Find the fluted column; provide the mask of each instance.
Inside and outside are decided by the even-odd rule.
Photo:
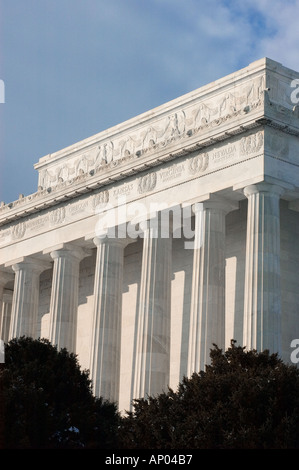
[[[237,208],[229,201],[213,199],[202,203],[196,203],[193,208],[195,215],[195,230],[192,279],[189,336],[189,347],[187,371],[188,376],[205,369],[206,365],[210,363],[210,350],[215,343],[219,347],[224,348],[225,344],[225,217],[228,212]]]
[[[137,330],[133,398],[138,398],[158,394],[167,389],[169,382],[170,352],[170,304],[171,270],[172,240],[171,233],[165,238],[161,238],[161,227],[157,220],[152,220],[144,231],[141,280]]]
[[[247,230],[244,305],[244,324],[243,343],[249,349],[256,349],[260,351],[268,349],[272,352],[281,352],[281,303],[280,280],[280,197],[284,191],[281,187],[265,183],[247,186],[243,191],[248,199]]]
[[[4,287],[5,283],[3,282],[1,282],[1,277],[0,279],[0,326],[1,324],[1,316],[3,300]],[[1,338],[1,325],[0,327],[0,340]]]
[[[8,335],[9,331],[7,331],[7,315],[9,312],[9,321],[10,319],[10,312],[7,311],[7,299],[8,301],[7,292],[9,292],[5,288],[6,284],[14,278],[14,274],[3,270],[0,270],[0,339],[6,342],[8,341]],[[11,299],[10,301],[10,308],[11,306]]]
[[[75,352],[76,348],[77,320],[78,300],[79,278],[79,268],[80,262],[85,255],[84,251],[81,248],[66,244],[63,248],[57,249],[50,252],[51,257],[54,261],[53,270],[52,284],[50,308],[50,324],[49,339],[51,343],[57,346],[58,350],[65,348],[70,352]]]
[[[30,258],[26,258],[12,265],[12,268],[15,273],[15,278],[13,295],[11,319],[9,338],[10,339],[23,336],[36,337],[36,331],[39,300],[39,281],[40,275],[46,268],[46,264],[36,259]]]
[[[13,291],[6,289],[5,288],[3,293],[2,300],[2,305],[0,321],[0,339],[2,339],[5,343],[8,342],[9,338],[9,332],[11,317]]]
[[[97,248],[94,289],[94,305],[93,320],[91,338],[90,371],[91,377],[93,384],[93,391],[96,396],[101,396],[112,401],[118,401],[119,397],[120,365],[121,341],[122,286],[123,278],[124,249],[127,243],[125,239],[111,238],[107,236],[105,238],[97,237],[93,240]]]

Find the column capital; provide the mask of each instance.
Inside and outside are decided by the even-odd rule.
[[[27,269],[28,270],[39,274],[46,270],[51,268],[51,264],[46,260],[40,259],[41,258],[27,257],[23,257],[9,263],[5,266],[11,266],[12,270],[15,272],[17,272],[23,269]]]
[[[87,249],[75,244],[71,243],[62,243],[48,248],[43,251],[43,254],[50,254],[51,259],[54,259],[62,257],[70,258],[81,260],[91,254],[90,250]]]
[[[82,249],[78,248],[73,249],[69,248],[61,248],[63,249],[54,250],[50,252],[50,257],[54,260],[58,258],[66,258],[71,259],[82,260],[86,255]]]
[[[286,191],[283,187],[276,184],[264,182],[259,183],[246,186],[243,190],[244,195],[248,198],[250,196],[254,194],[261,193],[270,193],[279,197]]]
[[[128,242],[127,238],[124,238],[110,237],[107,235],[105,236],[97,236],[93,238],[93,242],[97,247],[103,244],[111,244],[109,245],[114,246],[125,247],[128,243]]]
[[[195,214],[204,210],[208,209],[223,212],[226,214],[239,208],[239,203],[236,201],[229,200],[225,198],[212,194],[211,194],[209,199],[208,199],[204,201],[197,202],[192,205],[192,210],[194,214]]]

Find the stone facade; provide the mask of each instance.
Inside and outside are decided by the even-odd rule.
[[[234,339],[248,348],[278,352],[286,362],[290,360],[290,342],[299,336],[298,308],[299,228],[299,113],[293,98],[299,74],[269,59],[262,59],[235,73],[60,151],[42,158],[35,166],[39,176],[37,192],[0,207],[0,336],[4,341],[23,335],[48,338],[59,347],[66,347],[77,354],[82,367],[90,370],[95,394],[118,401],[120,409],[129,409],[132,398],[159,393],[169,385],[175,388],[183,376],[202,369],[209,361],[209,352],[213,343],[224,348]]]

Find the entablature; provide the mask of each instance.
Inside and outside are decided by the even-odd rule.
[[[299,74],[269,59],[261,59],[248,67],[196,90],[161,106],[55,153],[42,157],[35,167],[39,173],[39,182],[38,191],[26,197],[22,196],[16,201],[7,204],[1,203],[0,210],[0,225],[5,225],[66,202],[80,198],[84,195],[103,190],[138,175],[142,176],[146,172],[152,172],[153,168],[161,166],[186,156],[192,158],[198,153],[211,151],[215,145],[228,142],[239,136],[241,143],[252,132],[256,131],[257,136],[266,126],[298,138],[299,132],[299,115],[298,108],[292,104],[291,95],[293,91],[291,83]],[[246,143],[250,150],[250,139]]]

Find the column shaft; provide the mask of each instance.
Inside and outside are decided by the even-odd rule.
[[[148,395],[155,395],[167,389],[169,382],[170,352],[170,305],[171,271],[172,241],[171,234],[166,238],[161,238],[161,229],[160,224],[151,223],[144,233],[142,264],[137,330],[133,398],[139,398]]]
[[[3,339],[1,335],[2,330],[1,326],[2,320],[2,310],[3,302],[4,286],[4,282],[3,285],[0,281],[0,339]]]
[[[210,363],[210,350],[215,343],[219,347],[224,348],[225,344],[225,214],[234,207],[227,202],[211,200],[203,203],[198,203],[194,205],[195,219],[195,232],[191,300],[189,336],[189,347],[187,371],[188,376],[205,369],[206,365]]]
[[[281,352],[281,304],[280,281],[280,212],[279,205],[282,188],[264,183],[246,187],[244,193],[248,199],[246,258],[244,305],[244,332],[243,337],[244,345],[249,349],[256,349],[260,351],[268,349],[272,352]]]
[[[0,339],[4,340],[4,334],[3,321],[4,323],[3,316],[3,308],[4,304],[3,300],[4,292],[4,288],[5,282],[1,282],[1,278],[0,281]]]
[[[83,257],[83,250],[76,248],[68,247],[52,251],[51,256],[54,261],[50,309],[50,326],[49,339],[53,345],[57,345],[57,349],[65,348],[70,352],[75,352],[76,348],[77,318],[79,281],[79,268],[80,262]]]
[[[102,238],[98,237],[93,240],[97,247],[97,254],[95,274],[94,293],[94,308],[91,338],[90,372],[93,383],[93,388],[95,396],[101,396],[112,401],[118,401],[119,393],[121,341],[122,286],[123,280],[123,267],[124,249],[127,242],[123,239],[119,239],[106,237]]]
[[[15,273],[15,277],[10,328],[9,339],[10,339],[22,336],[36,337],[36,331],[39,300],[39,280],[41,272],[46,268],[36,260],[27,259],[11,266]]]
[[[14,276],[13,273],[2,270],[0,270],[0,337],[4,342],[8,341],[9,332],[8,328],[9,328],[11,309],[12,295],[10,297],[10,309],[8,303],[8,293],[12,292],[4,288],[9,281],[13,281]],[[9,318],[9,323],[8,321]]]
[[[5,343],[8,342],[9,338],[9,332],[11,317],[12,304],[13,292],[7,289],[5,289],[3,295],[2,308],[0,320],[0,339],[2,339]]]

